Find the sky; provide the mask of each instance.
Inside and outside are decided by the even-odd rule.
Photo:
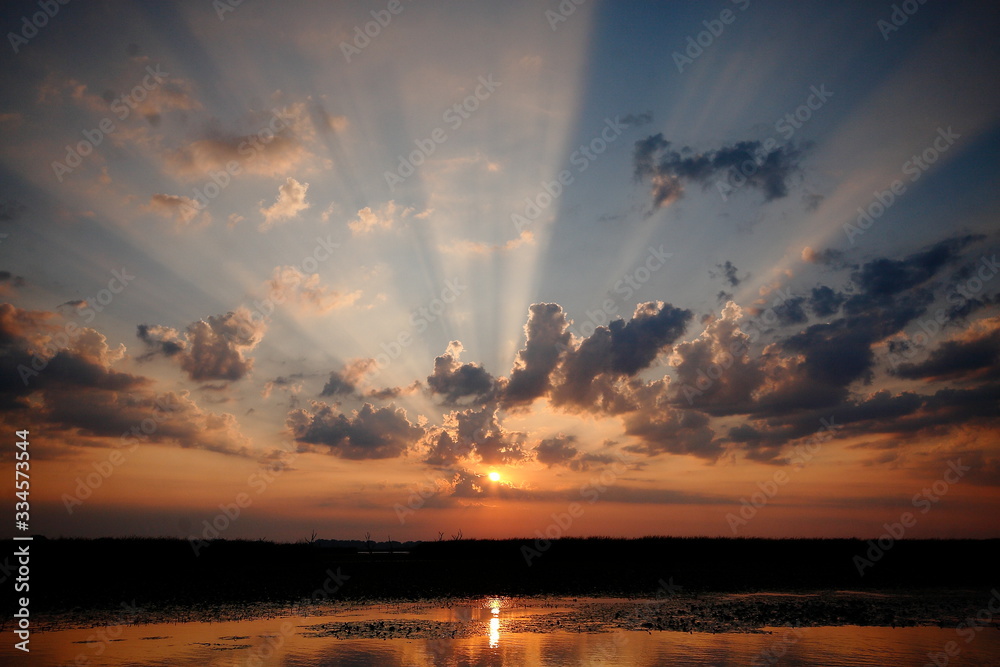
[[[425,540],[457,534],[480,538],[600,535],[877,537],[901,522],[908,537],[997,537],[1000,502],[1000,290],[998,28],[1000,13],[990,2],[668,2],[266,2],[201,0],[175,3],[4,3],[0,123],[0,417],[6,429],[3,464],[14,468],[18,430],[29,430],[31,531],[53,537],[127,535],[295,540],[306,538]]]

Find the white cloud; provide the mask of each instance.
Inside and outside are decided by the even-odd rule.
[[[288,177],[283,185],[279,187],[279,194],[273,205],[264,208],[262,200],[260,210],[264,217],[264,221],[259,227],[259,231],[266,231],[278,223],[290,220],[295,217],[301,212],[309,208],[310,204],[306,200],[306,195],[309,185],[308,183],[300,183],[292,177]]]

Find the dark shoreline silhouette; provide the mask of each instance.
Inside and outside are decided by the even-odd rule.
[[[338,600],[417,599],[498,595],[521,596],[664,596],[668,582],[684,595],[717,592],[808,591],[928,591],[988,591],[998,585],[996,565],[1000,560],[1000,540],[900,540],[860,575],[853,558],[870,550],[867,539],[636,538],[564,538],[548,543],[525,539],[393,543],[391,555],[386,543],[373,543],[371,555],[363,542],[320,540],[310,543],[275,543],[263,541],[215,540],[196,554],[187,540],[161,538],[37,539],[32,543],[31,606],[34,613],[113,609],[126,602],[147,608],[226,604],[291,603],[308,598]],[[11,594],[3,597],[9,609],[15,600]]]

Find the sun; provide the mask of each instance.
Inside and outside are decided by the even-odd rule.
[[[492,471],[488,473],[488,478],[493,482],[498,482],[501,478],[500,472]]]

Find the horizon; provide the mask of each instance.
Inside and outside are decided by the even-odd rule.
[[[5,94],[0,116],[0,419],[10,436],[0,456],[14,470],[18,441],[30,442],[30,530],[48,536],[300,541],[335,533],[360,542],[368,531],[403,542],[459,531],[465,539],[676,538],[859,539],[997,539],[1000,505],[1000,201],[995,192],[1000,131],[998,13],[986,2],[928,3],[898,17],[890,4],[801,2],[794,10],[739,0],[654,6],[633,2],[375,3],[352,1],[335,5],[193,2],[159,5],[60,4],[41,26],[32,22],[37,3],[8,3],[0,13],[9,33],[0,78]]]

